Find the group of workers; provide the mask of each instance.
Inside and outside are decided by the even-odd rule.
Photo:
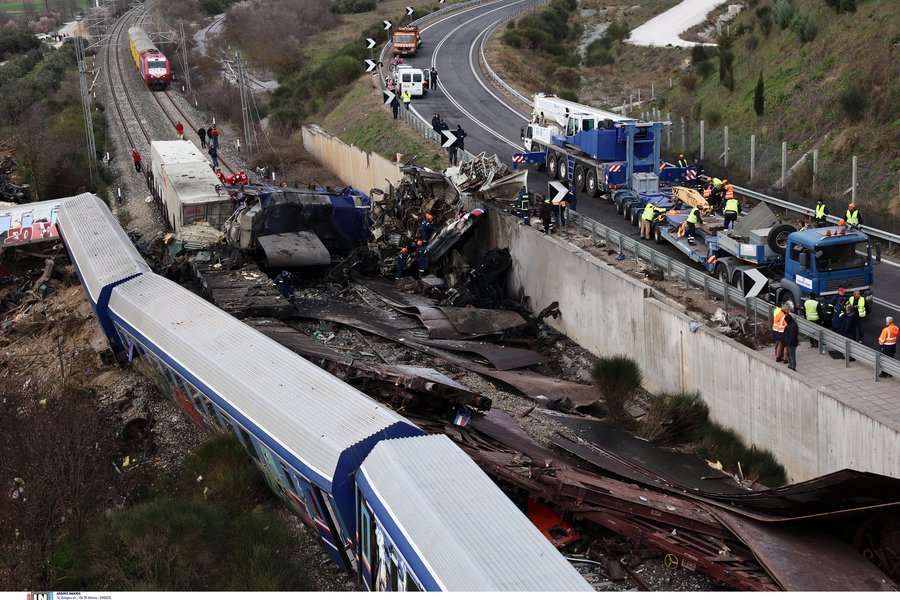
[[[513,214],[521,218],[526,226],[531,226],[531,217],[535,202],[542,225],[542,229],[545,234],[550,234],[551,226],[554,222],[557,230],[566,227],[566,221],[567,211],[570,205],[574,209],[575,193],[570,184],[569,193],[560,198],[555,197],[551,199],[541,194],[534,195],[523,185],[517,196]]]
[[[867,300],[858,289],[848,296],[846,288],[839,288],[837,296],[828,303],[818,298],[811,292],[803,304],[803,316],[809,321],[831,329],[862,344],[862,323],[867,316]],[[792,300],[774,308],[772,329],[775,348],[776,362],[786,362],[789,369],[796,370],[796,349],[798,341],[797,325],[793,316],[794,306]],[[893,317],[887,316],[879,338],[879,345],[882,353],[891,358],[895,356],[898,334],[898,327],[893,321]],[[810,346],[814,348],[820,345],[816,339],[810,337]],[[881,377],[891,377],[886,373],[882,373]]]
[[[418,234],[419,238],[416,242],[414,248],[417,260],[419,279],[423,278],[426,274],[429,257],[428,245],[431,241],[434,234],[437,228],[432,214],[426,213],[420,223],[418,230]],[[397,257],[395,279],[399,280],[404,277],[410,256],[410,247],[402,247]]]

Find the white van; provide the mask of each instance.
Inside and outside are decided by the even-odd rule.
[[[423,70],[404,65],[400,65],[396,72],[396,80],[395,91],[399,94],[403,91],[409,91],[412,97],[423,97],[427,93],[428,87],[428,83]]]

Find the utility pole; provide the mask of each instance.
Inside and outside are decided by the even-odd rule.
[[[247,153],[247,162],[252,161],[251,130],[252,126],[246,77],[244,66],[244,62],[241,58],[239,50],[236,54],[236,59],[238,79],[238,84],[240,92],[241,106],[243,122],[244,136]]]
[[[83,38],[81,36],[81,31],[79,26],[79,32],[75,37],[76,55],[79,74],[81,97],[86,134],[90,185],[93,190],[93,179],[95,171],[97,171],[96,158],[96,149],[92,123],[91,104],[87,81],[87,69],[84,60]],[[76,15],[76,21],[80,24],[82,20],[81,15]]]
[[[185,81],[187,92],[193,96],[190,77],[190,71],[188,61],[187,46],[185,39],[183,24],[183,20],[179,22],[180,28],[180,40]]]

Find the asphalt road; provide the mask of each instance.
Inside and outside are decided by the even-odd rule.
[[[532,0],[503,0],[454,13],[437,23],[426,26],[422,32],[423,44],[416,57],[404,61],[420,68],[435,66],[438,72],[439,89],[431,91],[425,98],[413,100],[411,106],[428,124],[436,111],[453,130],[459,123],[467,133],[465,148],[468,152],[495,154],[509,165],[512,154],[522,150],[519,140],[520,129],[528,120],[527,113],[515,106],[490,84],[480,71],[478,58],[481,40],[487,30],[500,20],[533,4]],[[900,260],[886,260],[875,266],[874,305],[863,325],[864,343],[877,348],[877,338],[887,315],[892,315],[900,322]],[[590,198],[582,194],[577,203],[578,212],[628,235],[639,237],[637,229],[615,212],[613,204],[606,198]],[[544,172],[531,168],[528,178],[529,188],[540,193],[547,193],[548,179]],[[668,244],[653,247],[687,264],[693,264]]]

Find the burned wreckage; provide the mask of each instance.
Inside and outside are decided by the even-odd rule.
[[[506,248],[482,251],[471,241],[480,221],[493,217],[490,204],[472,209],[446,176],[415,167],[404,167],[402,181],[364,194],[350,190],[292,190],[247,186],[224,230],[225,245],[193,256],[192,270],[213,302],[284,346],[397,409],[427,431],[445,433],[514,496],[548,538],[574,559],[597,565],[605,578],[629,580],[640,589],[647,589],[635,567],[644,559],[664,556],[667,566],[703,573],[722,586],[742,590],[891,590],[900,576],[900,481],[850,470],[772,490],[733,479],[690,455],[660,449],[583,413],[599,399],[595,386],[557,377],[564,370],[553,355],[558,335],[544,322],[561,311],[555,303],[536,314],[529,313],[526,299],[508,296],[504,280],[513,260]],[[507,410],[493,409],[491,399],[450,376],[474,373],[534,401],[518,415],[542,416],[561,425],[548,442],[538,443]],[[259,259],[264,269],[234,259],[242,250]],[[287,271],[293,284],[275,286],[266,271],[277,279]],[[480,177],[485,165],[469,168]]]

